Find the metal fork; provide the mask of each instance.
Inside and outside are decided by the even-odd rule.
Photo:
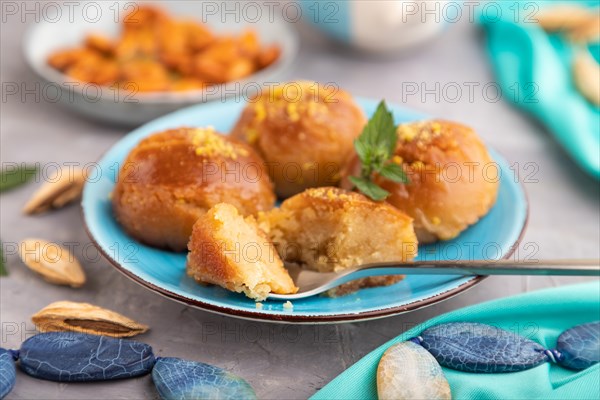
[[[294,294],[270,294],[269,299],[286,300],[294,300],[316,295],[353,280],[372,276],[391,275],[460,275],[464,276],[477,275],[548,275],[571,276],[591,276],[600,277],[600,260],[596,259],[585,260],[579,259],[575,260],[550,260],[528,261],[497,260],[485,261],[481,260],[469,261],[438,261],[392,262],[367,264],[337,272],[327,273],[322,273],[291,266],[287,268],[299,291]]]

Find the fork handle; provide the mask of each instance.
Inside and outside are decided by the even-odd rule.
[[[340,285],[360,278],[385,275],[460,275],[465,276],[474,275],[552,275],[591,276],[600,277],[600,260],[552,260],[520,262],[509,260],[479,261],[438,261],[394,262],[370,264],[348,269],[338,272],[322,273],[311,271],[300,271],[295,281],[300,290],[297,294],[281,295],[273,294],[268,297],[283,300],[291,300],[311,296],[325,291]]]
[[[347,272],[354,277],[394,274],[419,275],[546,275],[569,276],[600,276],[600,260],[596,259],[584,260],[554,260],[532,261],[523,262],[507,260],[487,261],[420,261],[405,263],[381,263],[365,265]]]

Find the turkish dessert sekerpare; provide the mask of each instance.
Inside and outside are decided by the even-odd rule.
[[[242,293],[249,297],[259,301],[265,299],[269,293],[292,294],[298,290],[284,266],[282,261],[265,232],[258,226],[253,216],[244,218],[232,204],[221,203],[214,206],[196,222],[188,247],[187,273],[199,283],[215,284],[232,291]]]
[[[459,123],[439,120],[430,120],[399,125],[397,130],[398,140],[393,161],[401,165],[409,179],[409,183],[398,183],[376,176],[374,182],[392,194],[385,200],[414,219],[414,227],[420,244],[455,238],[465,229],[476,222],[489,211],[496,201],[499,185],[499,170],[483,143],[472,129]],[[360,163],[357,156],[350,161],[345,176],[358,174],[360,170]],[[352,186],[345,179],[345,186]]]
[[[417,255],[417,241],[413,226],[412,219],[402,212],[386,203],[372,201],[361,194],[332,187],[320,187],[307,190],[284,201],[280,207],[259,215],[260,224],[267,232],[285,262],[321,272],[332,272],[369,263],[396,261],[400,262],[412,260]],[[398,282],[404,277],[400,275],[356,279],[329,292],[333,295],[339,295],[355,291],[362,287],[382,286]]]
[[[364,114],[348,93],[334,86],[321,85],[314,82],[290,82],[281,84],[261,93],[247,105],[232,132],[233,136],[250,144],[264,159],[275,184],[276,193],[283,198],[296,194],[307,188],[313,187],[337,185],[340,179],[340,173],[353,149],[353,141],[361,132],[366,122]]]
[[[376,201],[351,190],[350,176],[361,177],[361,161],[353,151],[353,143],[364,127],[365,117],[350,96],[341,90],[307,82],[292,82],[263,92],[246,106],[230,137],[221,135],[211,128],[179,128],[155,134],[143,140],[132,150],[124,164],[113,193],[113,205],[116,218],[131,236],[153,246],[179,251],[188,248],[187,273],[201,284],[214,284],[257,300],[264,300],[270,293],[291,294],[298,290],[285,267],[292,265],[321,272],[331,272],[371,263],[411,261],[417,254],[417,244],[452,239],[487,213],[495,203],[499,186],[499,170],[482,142],[473,130],[459,123],[437,120],[404,123],[397,127],[397,144],[392,156],[383,162],[398,164],[409,178],[407,183],[394,182],[375,173],[368,178],[391,194],[383,201]],[[403,276],[382,276],[356,280],[329,291],[329,295],[341,295],[366,287],[389,285],[400,281]],[[284,198],[279,208],[274,208],[275,192]],[[300,167],[295,179],[286,176],[290,169]],[[334,187],[341,178],[342,188]]]
[[[213,206],[225,201],[233,205],[245,216],[268,210],[273,207],[275,199],[273,187],[262,160],[251,147],[234,139],[222,135],[210,128],[182,128],[169,130],[146,137],[130,152],[121,169],[112,197],[113,208],[116,219],[130,235],[142,242],[156,247],[179,251],[185,250],[195,222]]]

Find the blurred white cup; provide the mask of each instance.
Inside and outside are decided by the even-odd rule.
[[[451,4],[446,0],[426,1],[390,0],[300,0],[304,20],[308,22],[335,39],[360,50],[377,53],[395,53],[418,46],[442,32],[446,26],[448,18],[455,18],[457,14],[461,12],[458,3]]]

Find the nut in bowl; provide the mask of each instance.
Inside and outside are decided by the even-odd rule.
[[[27,61],[35,72],[43,78],[45,87],[54,86],[58,89],[41,91],[52,95],[50,101],[61,103],[84,115],[98,120],[129,125],[137,125],[188,105],[223,99],[228,96],[246,97],[257,91],[265,82],[279,81],[295,57],[298,45],[296,34],[292,27],[277,15],[270,17],[268,12],[262,12],[258,20],[247,21],[232,14],[208,13],[205,2],[161,2],[160,6],[129,3],[95,3],[99,10],[97,18],[91,19],[81,13],[72,13],[62,8],[61,17],[53,21],[41,21],[30,28],[24,40],[24,50]]]

